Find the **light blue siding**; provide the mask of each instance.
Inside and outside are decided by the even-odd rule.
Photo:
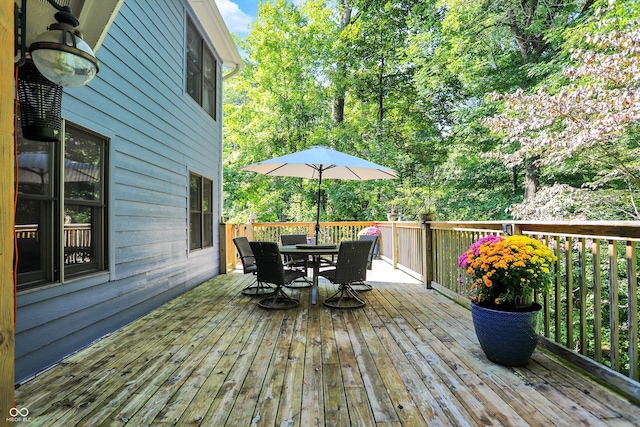
[[[218,274],[220,270],[218,224],[220,216],[221,139],[222,135],[220,66],[218,72],[218,120],[214,121],[184,90],[186,16],[190,11],[184,0],[126,0],[97,55],[101,63],[99,75],[86,87],[65,90],[63,101],[63,118],[110,138],[109,211],[108,226],[110,271],[19,294],[16,339],[16,382],[21,381],[106,334],[128,323],[187,290]],[[190,252],[188,242],[189,171],[214,180],[214,247]]]

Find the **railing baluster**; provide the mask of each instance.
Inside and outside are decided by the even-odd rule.
[[[628,311],[627,317],[628,327],[629,359],[629,377],[637,381],[639,380],[638,351],[638,323],[637,282],[636,251],[635,243],[627,240],[626,245],[627,279],[628,289],[627,293],[628,301],[627,307]]]
[[[544,316],[544,331],[543,333],[545,337],[550,337],[550,297],[548,292],[543,296]],[[553,243],[550,236],[546,234],[544,241],[547,247],[553,248]]]
[[[593,239],[591,246],[593,270],[593,291],[594,301],[593,305],[594,315],[593,327],[594,341],[594,358],[598,363],[602,363],[602,312],[601,289],[601,275],[600,271],[601,266],[600,259],[600,239]]]
[[[565,242],[565,268],[566,304],[566,345],[568,348],[575,349],[573,333],[573,287],[573,259],[572,255],[573,251],[573,239],[568,235]]]
[[[562,243],[560,237],[557,237],[555,243],[556,243],[555,250],[556,259],[555,272],[554,304],[554,323],[555,341],[560,343],[562,339],[561,334],[562,317],[561,316],[561,275]]]
[[[579,316],[580,322],[579,326],[580,354],[587,354],[588,350],[586,313],[587,307],[587,292],[586,269],[585,238],[581,237],[578,241],[578,251],[579,267],[578,284],[579,288],[578,292]]]
[[[619,352],[619,322],[618,318],[619,314],[618,293],[618,272],[616,250],[616,244],[614,240],[609,240],[608,252],[609,256],[609,290],[610,320],[610,360],[612,368],[618,371],[620,367]]]

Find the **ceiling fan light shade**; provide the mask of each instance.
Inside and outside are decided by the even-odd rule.
[[[55,23],[50,26],[48,31],[42,34],[30,45],[29,50],[32,59],[35,65],[44,76],[55,84],[66,87],[79,87],[88,84],[99,71],[99,63],[88,44],[82,40],[79,33],[71,25],[64,23]]]

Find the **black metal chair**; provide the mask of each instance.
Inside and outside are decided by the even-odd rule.
[[[238,237],[233,239],[235,245],[242,261],[244,274],[250,274],[257,275],[257,268],[254,256],[249,242],[246,237]],[[277,289],[266,283],[261,283],[256,278],[251,284],[243,289],[241,293],[248,296],[256,296],[273,294]]]
[[[261,283],[269,283],[276,286],[274,294],[259,301],[258,305],[264,308],[273,309],[286,309],[295,307],[299,305],[299,300],[293,299],[283,291],[283,287],[304,275],[303,271],[295,270],[285,270],[281,254],[277,243],[271,242],[249,242],[254,255],[257,268],[257,280]]]
[[[353,289],[352,284],[366,281],[366,270],[368,258],[370,250],[371,242],[367,240],[341,242],[339,249],[335,268],[320,271],[319,275],[325,277],[333,283],[339,285],[338,290],[335,294],[325,300],[324,305],[335,308],[356,308],[364,306],[366,302],[358,297],[357,291]]]
[[[285,269],[298,270],[304,272],[304,276],[301,277],[301,280],[297,280],[285,286],[291,288],[306,288],[312,286],[312,282],[306,277],[309,265],[309,259],[307,256],[293,255],[285,255]],[[303,234],[292,234],[290,235],[281,235],[281,242],[283,246],[286,246],[300,244],[307,244],[307,236]]]

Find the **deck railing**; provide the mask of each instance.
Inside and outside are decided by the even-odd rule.
[[[297,222],[295,223],[262,223],[228,224],[221,224],[221,246],[223,253],[220,258],[224,260],[223,273],[232,270],[241,262],[233,242],[232,238],[243,236],[250,240],[280,242],[280,236],[288,234],[304,234],[310,239],[315,238],[315,222]],[[324,243],[338,243],[345,240],[358,240],[358,232],[365,227],[376,223],[369,220],[369,222],[322,222],[318,241]]]
[[[357,237],[358,231],[369,225],[377,225],[382,231],[380,254],[394,266],[412,274],[424,281],[426,287],[438,290],[466,305],[470,303],[466,295],[469,280],[457,264],[458,257],[472,242],[488,234],[525,234],[540,239],[553,249],[558,258],[555,268],[555,286],[549,294],[537,297],[545,309],[541,345],[579,365],[640,401],[640,347],[638,332],[640,326],[638,276],[638,246],[640,242],[640,222],[431,222],[337,222],[321,224],[320,242],[336,242]],[[314,223],[255,223],[236,226],[225,224],[225,235],[246,235],[252,240],[278,241],[281,234],[301,233],[313,236]],[[235,250],[231,241],[230,258],[226,264],[231,268],[236,265]]]
[[[87,262],[91,257],[92,235],[91,224],[85,223],[83,224],[64,224],[63,243],[63,247],[65,255],[64,261],[66,265]],[[15,225],[15,233],[18,244],[18,247],[38,247],[38,224],[27,224],[25,225]],[[28,256],[39,256],[39,252],[37,249],[34,253],[26,253],[21,255]]]

